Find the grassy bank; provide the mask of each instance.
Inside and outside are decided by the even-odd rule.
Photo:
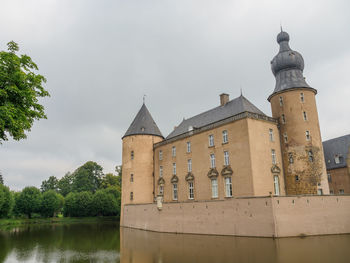
[[[0,230],[8,230],[12,229],[16,227],[23,227],[31,225],[49,225],[66,224],[83,223],[87,223],[110,222],[115,222],[119,223],[119,217],[111,216],[109,217],[80,217],[82,218],[74,217],[65,217],[45,218],[23,219],[0,219]]]

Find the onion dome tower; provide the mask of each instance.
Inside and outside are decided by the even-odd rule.
[[[275,90],[267,99],[271,104],[272,112],[272,116],[279,120],[281,146],[282,150],[285,179],[286,191],[288,195],[303,194],[329,194],[329,190],[324,159],[317,109],[315,98],[317,91],[306,83],[303,73],[304,67],[304,61],[301,54],[291,49],[289,45],[289,34],[281,30],[277,37],[277,42],[280,47],[278,53],[271,62],[271,68],[276,80]]]
[[[124,206],[127,204],[133,204],[152,203],[154,200],[154,179],[153,174],[154,170],[153,153],[153,145],[158,142],[162,141],[164,138],[152,117],[145,104],[143,104],[124,136],[122,138],[123,143],[122,150],[122,190],[121,213],[121,225],[123,225],[124,219]]]

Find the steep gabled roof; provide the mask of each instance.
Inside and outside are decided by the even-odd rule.
[[[190,128],[196,129],[207,125],[230,117],[236,115],[240,113],[247,112],[256,113],[265,116],[267,116],[255,106],[242,95],[237,98],[230,101],[223,106],[219,106],[210,110],[197,115],[188,119],[182,121],[165,139],[169,139],[184,133],[188,132]]]
[[[158,136],[164,138],[155,122],[152,117],[145,104],[143,104],[130,126],[123,137],[121,138],[132,135],[153,135]]]
[[[346,167],[347,164],[346,164],[349,152],[350,142],[350,134],[348,135],[342,136],[337,138],[331,139],[323,142],[324,153],[327,170],[339,168]],[[339,164],[335,163],[335,157],[337,156],[341,156],[342,158],[341,162]]]

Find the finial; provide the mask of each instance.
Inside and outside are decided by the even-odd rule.
[[[146,93],[145,95],[144,93],[143,98],[143,104],[145,104]]]
[[[282,33],[283,31],[282,26],[282,22],[280,20],[280,27]]]
[[[240,88],[240,96],[242,96],[243,95],[242,90],[242,88]]]

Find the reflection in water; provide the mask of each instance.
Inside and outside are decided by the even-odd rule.
[[[109,222],[109,223],[76,224],[66,225],[40,226],[31,226],[26,228],[16,229],[11,232],[0,232],[0,262],[97,262],[119,262],[119,228],[117,224]]]
[[[350,235],[344,235],[324,236],[301,238],[283,238],[274,240],[270,238],[249,238],[241,237],[176,234],[160,233],[124,228],[120,228],[121,242],[121,263],[192,263],[196,262],[205,263],[227,263],[231,262],[248,263],[266,262],[270,263],[277,262],[319,263],[328,262],[350,262]]]

